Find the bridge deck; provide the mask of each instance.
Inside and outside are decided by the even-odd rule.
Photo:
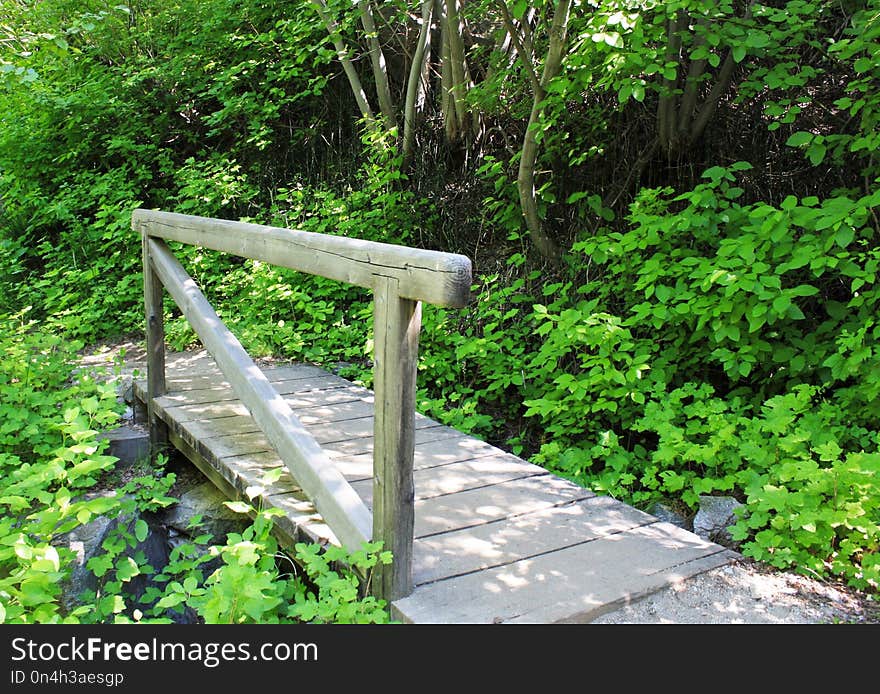
[[[393,603],[392,614],[400,621],[418,623],[514,623],[584,622],[666,586],[736,559],[737,554],[608,497],[599,496],[508,453],[417,414],[414,471],[416,502],[413,559],[414,593]],[[212,361],[204,352],[168,358],[166,395],[156,399],[157,413],[169,426],[171,441],[228,495],[248,494],[286,512],[276,523],[283,539],[337,542]],[[372,488],[372,392],[311,365],[265,367],[264,372],[370,508]],[[262,482],[265,471],[284,468],[276,482]],[[135,394],[141,401],[146,398],[144,382],[135,382]]]

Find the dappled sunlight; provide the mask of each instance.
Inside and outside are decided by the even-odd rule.
[[[414,574],[419,582],[488,568],[544,553],[551,547],[570,546],[604,537],[614,542],[614,534],[631,530],[650,520],[649,516],[607,497],[594,497],[559,506],[554,506],[516,517],[506,518],[429,537],[420,538],[415,542],[414,557]],[[420,510],[417,506],[417,524]]]

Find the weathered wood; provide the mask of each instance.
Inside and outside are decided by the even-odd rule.
[[[147,244],[155,271],[221,370],[294,477],[314,502],[321,514],[347,549],[358,550],[371,536],[372,516],[360,498],[336,469],[326,454],[295,416],[285,401],[247,354],[235,336],[227,329],[208,302],[162,240],[150,239]]]
[[[148,235],[142,235],[142,253],[145,317],[146,321],[147,379],[147,389],[146,412],[150,438],[150,457],[153,463],[157,464],[157,457],[165,451],[168,445],[168,430],[163,421],[157,416],[155,408],[155,399],[166,392],[163,295],[162,285],[156,274],[152,261]]]
[[[258,426],[252,420],[246,407],[237,400],[224,400],[224,401],[191,405],[178,405],[162,406],[175,421],[196,421],[207,422],[213,419],[229,419],[230,429],[225,433],[241,433],[258,430]],[[325,403],[297,407],[287,396],[284,400],[304,426],[333,422],[369,418],[373,410],[372,403],[361,399],[346,399],[330,400]]]
[[[594,496],[561,506],[553,506],[531,513],[523,514],[416,540],[414,544],[413,578],[416,586],[478,571],[482,571],[615,534],[655,522],[656,518],[626,505],[610,497]]]
[[[238,399],[230,385],[223,385],[218,380],[217,385],[172,391],[174,384],[168,384],[168,393],[158,400],[165,405],[170,406],[188,404],[195,404],[218,403],[224,401],[233,401]],[[340,388],[360,388],[349,383],[345,385],[339,377],[328,375],[324,377],[279,381],[273,382],[276,391],[283,395],[301,394]],[[361,392],[367,392],[364,388]]]
[[[471,262],[466,256],[248,223],[199,217],[166,212],[138,209],[133,212],[132,225],[148,235],[230,253],[371,289],[377,276],[393,277],[399,281],[399,296],[442,306],[460,307],[466,305],[469,296],[471,279]]]
[[[373,540],[382,542],[384,550],[392,551],[393,561],[390,565],[378,566],[373,581],[373,590],[378,597],[389,602],[412,592],[411,566],[414,517],[413,457],[414,452],[416,379],[418,356],[418,339],[421,321],[421,302],[401,297],[397,278],[377,278],[374,290],[374,466],[372,502],[373,508]]]
[[[414,465],[413,479],[417,509],[418,502],[430,498],[458,493],[470,489],[480,488],[530,476],[546,474],[546,470],[518,459],[511,455],[500,453],[499,455],[416,470]],[[373,499],[372,480],[350,480],[353,487],[370,507]]]
[[[667,523],[653,523],[480,571],[422,585],[413,594],[394,603],[392,615],[403,622],[468,624],[477,623],[526,623],[587,622],[608,611],[697,573],[729,563],[735,554]]]
[[[416,502],[416,519],[413,536],[417,539],[491,523],[504,519],[532,513],[555,506],[560,506],[595,496],[592,492],[561,478],[546,473],[507,481],[478,488],[464,489],[457,493],[420,499]]]
[[[418,439],[430,428],[417,429],[413,465],[414,474],[421,470],[464,461],[469,461],[485,456],[501,455],[503,451],[486,443],[463,435],[424,442]],[[372,480],[373,462],[372,451],[360,453],[349,453],[328,449],[329,454],[337,467],[350,482]]]

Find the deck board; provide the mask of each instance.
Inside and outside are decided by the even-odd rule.
[[[486,443],[417,414],[414,463],[415,521],[413,552],[414,593],[392,604],[393,616],[403,622],[427,623],[548,622],[587,621],[665,586],[735,560],[737,554],[608,497],[600,496]],[[172,441],[228,494],[237,494],[283,510],[275,525],[288,541],[338,542],[206,353],[170,357],[167,363],[167,393],[155,401],[157,413],[169,426]],[[371,509],[373,400],[371,391],[311,365],[265,366],[264,373],[365,503]],[[145,382],[135,381],[135,396],[145,401]],[[265,472],[282,468],[277,480],[266,481]]]

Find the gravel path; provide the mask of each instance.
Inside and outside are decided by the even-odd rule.
[[[817,624],[842,623],[880,623],[880,602],[869,602],[866,597],[846,588],[779,571],[747,560],[700,574],[680,584],[653,594],[620,609],[597,618],[593,623],[602,624]]]

